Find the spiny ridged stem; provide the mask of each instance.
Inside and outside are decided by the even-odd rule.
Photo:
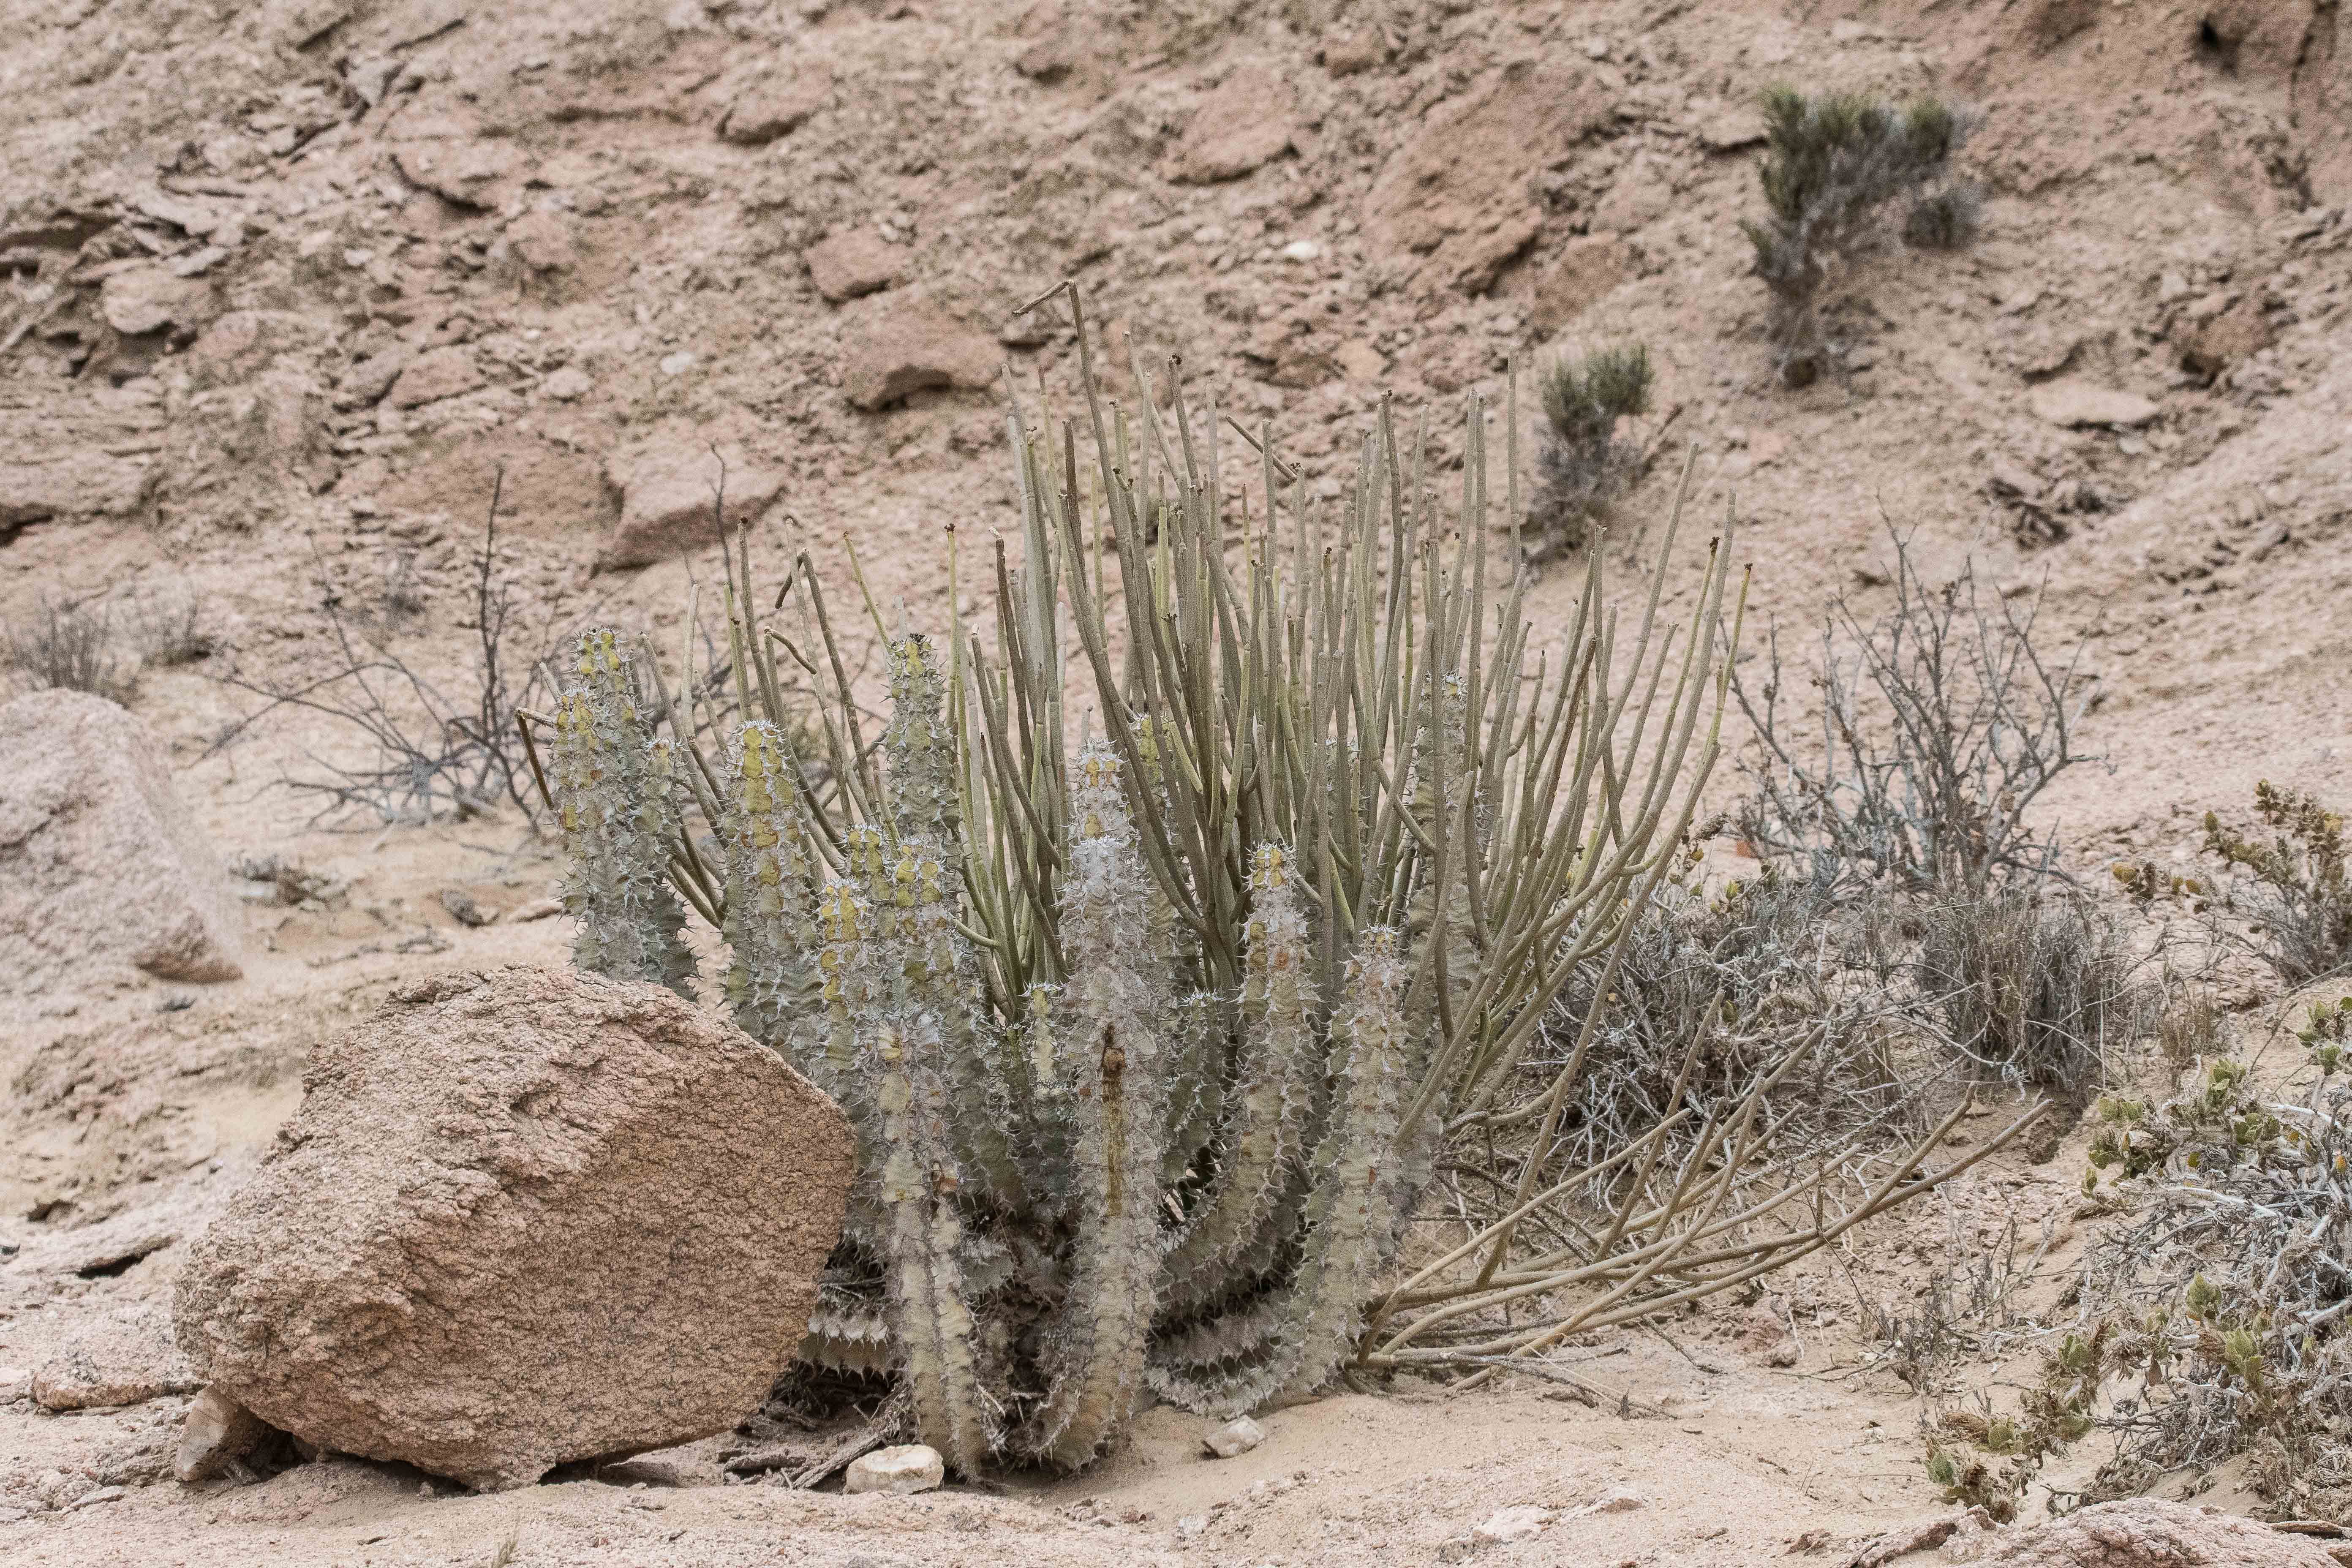
[[[1407,1085],[1417,1079],[1420,1055],[1401,1007],[1408,973],[1399,932],[1374,926],[1360,932],[1343,1003],[1333,1019],[1333,1036],[1345,1038],[1347,1057],[1339,1107],[1318,1155],[1306,1253],[1293,1286],[1285,1332],[1297,1345],[1287,1392],[1305,1394],[1320,1386],[1353,1349],[1361,1324],[1361,1311],[1391,1253],[1402,1208],[1412,1197],[1395,1178],[1401,1102]]]
[[[693,956],[681,939],[685,914],[670,879],[670,847],[682,839],[678,752],[673,741],[654,741],[640,712],[632,658],[611,630],[595,630],[580,638],[573,668],[581,683],[560,700],[555,715],[554,778],[559,822],[570,854],[563,892],[566,908],[578,922],[573,958],[581,969],[622,979],[652,981],[692,999],[687,982],[696,970]]]
[[[1061,935],[1074,971],[1063,997],[1079,1131],[1074,1162],[1081,1184],[1073,1280],[1053,1331],[1054,1382],[1026,1446],[1049,1463],[1073,1469],[1089,1461],[1130,1410],[1143,1388],[1144,1356],[1154,1310],[1153,1280],[1160,1259],[1159,1187],[1164,1148],[1170,1048],[1165,1034],[1165,976],[1149,949],[1148,873],[1138,853],[1118,779],[1119,761],[1106,746],[1082,752],[1071,794],[1071,873],[1064,893]]]
[[[1252,909],[1245,926],[1243,1071],[1227,1115],[1220,1170],[1207,1204],[1167,1258],[1161,1283],[1162,1299],[1178,1310],[1211,1303],[1236,1284],[1235,1266],[1265,1238],[1297,1156],[1307,1097],[1307,1067],[1315,1047],[1312,1016],[1316,1003],[1308,936],[1294,868],[1284,846],[1260,845],[1251,857]]]
[[[739,1028],[804,1066],[821,1047],[821,1033],[812,1028],[818,983],[814,956],[818,943],[813,891],[818,864],[808,841],[793,760],[778,727],[763,720],[742,725],[729,807],[719,826],[727,849],[727,908],[724,930],[732,959],[727,975],[728,998]]]

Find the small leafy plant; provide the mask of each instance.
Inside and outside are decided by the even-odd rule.
[[[2352,1274],[2345,1268],[2346,1216],[2352,1214],[2352,1089],[2344,1079],[2346,1036],[2352,1033],[2352,997],[2310,1004],[2299,1037],[2316,1073],[2302,1089],[2265,1093],[2245,1064],[2227,1058],[2211,1061],[2201,1079],[2158,1108],[2123,1099],[2102,1100],[2086,1188],[2104,1175],[2138,1208],[2131,1223],[2112,1227],[2094,1243],[2085,1266],[2085,1304],[2116,1325],[2114,1365],[2139,1375],[2139,1393],[2117,1395],[2098,1420],[2119,1439],[2116,1458],[2098,1473],[2092,1496],[2128,1496],[2169,1475],[2249,1455],[2249,1480],[2278,1516],[2352,1520]]]
[[[2276,788],[2264,780],[2256,785],[2255,811],[2271,834],[2248,833],[2225,824],[2211,811],[2204,818],[2204,850],[2252,879],[2229,891],[2228,905],[2251,916],[2263,955],[2292,986],[2336,971],[2352,959],[2352,877],[2348,877],[2343,817],[2306,794]]]

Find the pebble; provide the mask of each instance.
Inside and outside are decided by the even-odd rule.
[[[692,368],[698,362],[698,356],[690,351],[678,351],[661,359],[658,367],[664,376],[675,377]]]
[[[943,1458],[934,1449],[925,1445],[904,1445],[876,1449],[849,1464],[844,1488],[849,1493],[878,1492],[902,1496],[935,1489],[944,1482]]]
[[[1473,1542],[1480,1545],[1510,1543],[1533,1538],[1558,1517],[1552,1510],[1532,1506],[1523,1505],[1501,1510],[1476,1525],[1472,1531]]]
[[[1211,1454],[1222,1458],[1232,1458],[1254,1449],[1265,1441],[1265,1432],[1253,1418],[1244,1415],[1223,1426],[1204,1436],[1204,1446]]]
[[[1305,263],[1318,260],[1325,255],[1324,247],[1317,241],[1307,237],[1288,243],[1278,253],[1286,260],[1296,263]]]

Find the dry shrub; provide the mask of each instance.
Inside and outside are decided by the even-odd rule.
[[[1917,1091],[1896,1072],[1890,1042],[1904,1008],[1874,959],[1874,911],[1843,907],[1822,889],[1768,870],[1754,881],[1733,883],[1714,900],[1679,885],[1670,886],[1631,934],[1612,973],[1606,962],[1590,962],[1563,992],[1529,1068],[1549,1074],[1582,1050],[1572,1105],[1559,1132],[1564,1152],[1576,1163],[1599,1163],[1685,1108],[1703,1118],[1721,1116],[1803,1042],[1812,1042],[1805,1065],[1767,1097],[1766,1109],[1797,1138],[1832,1143],[1859,1131],[1916,1131]],[[1597,1020],[1589,1041],[1580,1038],[1586,1018]]]
[[[2352,1337],[2346,1332],[2352,1300],[2352,1089],[2342,1076],[2344,1035],[2352,1031],[2352,1004],[2316,1005],[2303,1036],[2317,1071],[2303,1089],[2264,1093],[2242,1063],[2217,1059],[2190,1091],[2151,1111],[2132,1101],[2107,1101],[2094,1161],[2138,1207],[2132,1223],[2111,1229],[2095,1246],[2085,1270],[2089,1301],[2126,1329],[2119,1362],[2142,1378],[2137,1395],[2118,1398],[2103,1424],[2119,1435],[2117,1457],[2101,1471],[2094,1491],[2106,1497],[2137,1492],[2165,1475],[2251,1455],[2250,1479],[2277,1515],[2352,1519]]]
[[[1739,826],[1758,850],[1801,864],[1810,878],[1948,898],[1980,898],[1998,882],[2038,882],[2055,865],[2055,840],[2025,824],[2028,808],[2064,769],[2084,759],[2074,748],[2074,728],[2088,702],[2088,680],[2078,673],[2079,650],[2063,665],[2048,660],[2033,644],[2040,596],[2021,604],[1980,594],[1971,562],[1952,583],[1931,587],[1920,578],[1905,539],[1896,535],[1895,607],[1867,625],[1840,598],[1828,614],[1815,680],[1823,700],[1818,745],[1803,743],[1780,706],[1784,679],[1776,631],[1760,688],[1735,670],[1734,690],[1764,754],[1744,767],[1755,792],[1739,813]]]

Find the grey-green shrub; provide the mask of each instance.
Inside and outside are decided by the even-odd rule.
[[[1759,174],[1768,214],[1740,226],[1755,249],[1757,271],[1772,293],[1767,330],[1781,378],[1791,388],[1808,384],[1821,374],[1826,349],[1819,314],[1821,290],[1838,259],[1858,253],[1877,237],[1882,210],[1893,198],[1910,198],[1903,230],[1916,247],[1950,249],[1974,239],[1980,204],[1972,186],[1947,184],[1951,157],[1974,129],[1974,117],[1935,98],[1923,98],[1899,109],[1861,93],[1807,95],[1790,86],[1775,86],[1762,95],[1768,152]]]
[[[1639,451],[1615,437],[1619,419],[1649,412],[1654,378],[1646,344],[1610,345],[1578,356],[1562,356],[1540,374],[1538,387],[1545,421],[1537,459],[1537,484],[1529,510],[1529,559],[1538,562],[1581,547],[1592,524],[1637,475]]]

